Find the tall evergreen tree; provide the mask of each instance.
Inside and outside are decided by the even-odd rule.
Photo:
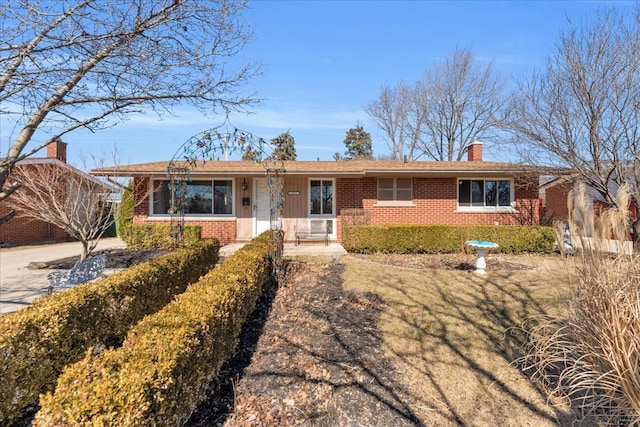
[[[294,137],[287,131],[272,139],[271,138],[271,142],[274,147],[272,158],[276,160],[296,160],[297,156],[294,144],[295,144]]]
[[[248,146],[243,153],[242,158],[243,161],[257,161],[259,157],[259,153],[258,150],[254,150],[251,146]]]
[[[362,160],[369,160],[373,159],[371,135],[363,129],[362,125],[357,125],[356,127],[348,130],[345,137],[344,142],[346,149],[345,156],[347,159]]]

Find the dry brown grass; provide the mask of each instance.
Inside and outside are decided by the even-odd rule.
[[[522,350],[526,336],[518,326],[532,316],[564,313],[564,302],[569,292],[566,286],[568,272],[559,256],[526,256],[519,260],[539,266],[535,271],[495,271],[481,277],[472,272],[456,270],[414,270],[369,262],[351,257],[344,257],[343,285],[347,289],[375,292],[386,302],[379,326],[383,331],[385,349],[410,392],[410,407],[424,425],[522,426],[529,425],[543,426],[571,424],[572,418],[569,409],[560,402],[549,403],[547,392],[537,388],[513,362],[523,355]],[[468,261],[473,263],[473,254]]]
[[[598,217],[593,214],[590,203],[582,190],[578,195],[576,204],[579,221],[574,218],[570,219],[573,238],[583,249],[578,251],[574,261],[578,274],[571,283],[573,292],[568,302],[570,309],[567,317],[548,317],[530,331],[530,347],[524,360],[537,377],[554,393],[568,398],[581,419],[591,419],[610,425],[638,424],[640,417],[640,264],[637,254],[611,254],[606,252],[610,238],[621,243],[627,238],[627,210],[610,209]],[[618,206],[628,206],[628,194],[623,187],[618,195]]]

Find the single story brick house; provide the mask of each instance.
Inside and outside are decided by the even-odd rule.
[[[0,225],[0,243],[6,245],[16,245],[31,244],[58,241],[65,241],[70,238],[65,231],[58,227],[43,221],[25,217],[17,210],[16,215],[7,223]],[[35,165],[49,164],[53,167],[74,168],[67,164],[67,144],[61,141],[57,141],[47,146],[47,153],[46,157],[32,157],[16,163],[16,169],[21,169],[26,173],[28,173],[29,168]],[[7,202],[0,203],[0,217],[8,214],[11,210]],[[85,173],[78,170],[77,173]]]
[[[537,224],[539,219],[538,176],[533,177],[527,167],[518,164],[482,161],[482,143],[474,143],[468,151],[468,161],[444,162],[365,160],[327,161],[284,161],[284,200],[282,226],[285,232],[285,241],[293,241],[296,223],[311,219],[324,220],[328,229],[330,240],[340,242],[342,238],[343,215],[346,210],[358,209],[367,212],[370,224],[449,224],[453,225],[476,224]],[[264,166],[247,161],[210,161],[191,169],[185,211],[185,225],[201,225],[203,237],[218,237],[222,244],[249,240],[270,227],[270,196]],[[132,177],[136,182],[135,188],[147,188],[135,195],[134,224],[170,224],[167,168],[170,162],[153,162],[95,169],[92,174],[102,176]]]
[[[86,211],[95,204],[96,194],[115,194],[116,188],[67,163],[67,144],[58,139],[47,146],[47,157],[29,157],[16,163],[10,174],[9,179],[22,184],[15,192],[0,204],[0,215],[5,215],[14,210],[15,216],[5,224],[0,225],[0,242],[4,245],[18,245],[69,241],[74,240],[64,229],[47,221],[43,211],[27,213],[22,202],[31,205],[33,199],[36,207],[46,205],[51,208],[49,212],[59,212],[63,207],[67,217],[75,221],[84,221],[84,216],[94,214]],[[47,192],[40,188],[38,197],[29,190],[36,184],[47,187]],[[51,201],[54,195],[61,198],[56,204]],[[17,200],[20,196],[26,196],[21,202]],[[48,187],[57,191],[49,192]],[[45,200],[37,203],[36,199]]]

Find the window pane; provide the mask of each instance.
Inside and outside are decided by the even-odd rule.
[[[312,180],[310,183],[310,199],[311,209],[310,214],[321,214],[321,185],[320,181],[316,180]]]
[[[378,185],[379,189],[389,190],[389,189],[393,190],[393,178],[378,178]]]
[[[471,180],[459,180],[458,198],[458,202],[459,206],[471,206],[471,199],[470,195],[471,191]]]
[[[384,201],[389,200],[393,200],[393,189],[380,189],[378,192],[378,200]]]
[[[410,190],[411,190],[412,184],[412,179],[410,178],[400,178],[396,179],[397,189]]]
[[[499,206],[511,206],[511,198],[510,181],[498,181],[498,196]]]
[[[185,200],[185,213],[190,214],[212,214],[212,186],[210,181],[193,181],[187,183],[187,194]]]
[[[485,181],[485,206],[497,206],[497,193],[498,187],[496,181]]]
[[[153,197],[153,204],[152,213],[158,215],[169,214],[170,207],[171,193],[168,181],[153,181],[154,188]]]
[[[333,185],[332,181],[323,181],[322,194],[322,214],[333,214]]]
[[[471,180],[471,206],[484,206],[484,182],[481,180]]]
[[[403,201],[411,201],[412,199],[412,194],[411,189],[398,189],[396,193],[396,200]]]
[[[378,200],[393,200],[393,178],[378,178]]]
[[[232,180],[214,180],[214,214],[219,215],[231,215],[233,212],[232,189]]]
[[[398,178],[396,181],[397,190],[396,188],[396,199],[403,201],[412,201],[412,178]]]

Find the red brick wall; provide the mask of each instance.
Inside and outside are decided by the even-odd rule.
[[[41,243],[57,241],[64,241],[68,240],[67,234],[60,228],[42,221],[29,218],[21,217],[19,211],[8,223],[0,225],[0,243],[4,244],[17,245]],[[6,215],[10,210],[0,204],[0,216]]]
[[[20,210],[16,208],[16,215],[7,223],[0,225],[0,243],[4,244],[15,245],[42,243],[66,241],[71,238],[60,228],[43,221],[21,215]],[[9,213],[12,209],[7,206],[8,200],[0,203],[0,217]],[[29,166],[21,166],[12,171],[13,176],[17,178],[24,168],[28,171]],[[21,188],[16,191],[23,191]]]
[[[569,192],[573,189],[573,182],[564,182],[545,189],[545,216],[557,220],[564,220],[568,219],[568,207],[567,205]]]
[[[537,186],[524,187],[515,182],[515,198],[519,213],[475,213],[457,212],[457,178],[413,178],[413,206],[395,206],[391,207],[375,206],[377,199],[377,178],[343,178],[336,181],[336,192],[338,219],[338,241],[342,240],[342,231],[340,213],[343,209],[356,208],[361,208],[370,212],[371,224],[389,225],[394,224],[447,224],[456,225],[489,224],[498,223],[502,225],[517,224],[538,224],[538,197]],[[536,208],[529,211],[530,206]]]

